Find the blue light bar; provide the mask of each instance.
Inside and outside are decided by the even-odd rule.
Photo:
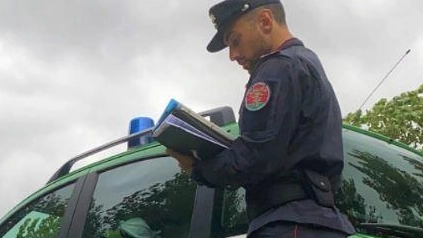
[[[145,117],[139,117],[132,119],[130,123],[129,134],[132,134],[145,130],[154,126],[154,122],[151,118]],[[128,149],[137,146],[139,146],[147,144],[153,142],[153,138],[149,135],[145,135],[138,138],[135,138],[128,141]]]

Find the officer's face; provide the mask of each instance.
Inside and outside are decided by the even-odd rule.
[[[242,16],[230,26],[228,28],[225,35],[225,43],[229,49],[229,56],[231,61],[236,61],[246,70],[250,72],[254,67],[254,66],[261,56],[265,54],[270,53],[270,46],[266,43],[266,39],[259,26],[257,22],[254,18],[252,19],[246,16]]]

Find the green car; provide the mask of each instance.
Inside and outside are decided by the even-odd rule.
[[[244,190],[211,189],[203,186],[197,186],[178,166],[175,160],[166,155],[164,147],[149,137],[151,129],[140,130],[75,157],[58,169],[45,186],[20,203],[0,220],[0,238],[30,237],[51,238],[55,237],[84,238],[125,238],[129,237],[156,238],[238,238],[245,237],[247,222],[245,211]],[[336,195],[338,208],[347,215],[358,231],[354,238],[365,237],[423,237],[423,155],[412,149],[389,138],[344,124],[343,134],[345,161],[342,185]],[[225,107],[201,113],[233,135],[240,133],[231,108]],[[128,142],[128,150],[72,171],[74,163],[104,150]]]

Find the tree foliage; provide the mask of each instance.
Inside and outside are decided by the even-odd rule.
[[[423,84],[414,91],[404,92],[390,100],[384,98],[380,100],[369,110],[364,113],[360,110],[348,114],[343,123],[345,123],[360,127],[365,128],[371,131],[379,133],[411,146],[411,147],[420,149],[423,144]]]
[[[19,228],[19,231],[16,237],[17,238],[29,238],[27,237],[36,238],[53,238],[57,237],[58,228],[60,227],[60,221],[61,221],[60,217],[59,217],[50,216],[45,219],[41,219],[39,218],[33,219],[29,218],[25,220],[24,224]]]

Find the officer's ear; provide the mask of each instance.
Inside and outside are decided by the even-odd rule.
[[[270,9],[261,9],[258,14],[258,23],[261,30],[265,33],[267,33],[271,32],[273,25],[273,15]]]

